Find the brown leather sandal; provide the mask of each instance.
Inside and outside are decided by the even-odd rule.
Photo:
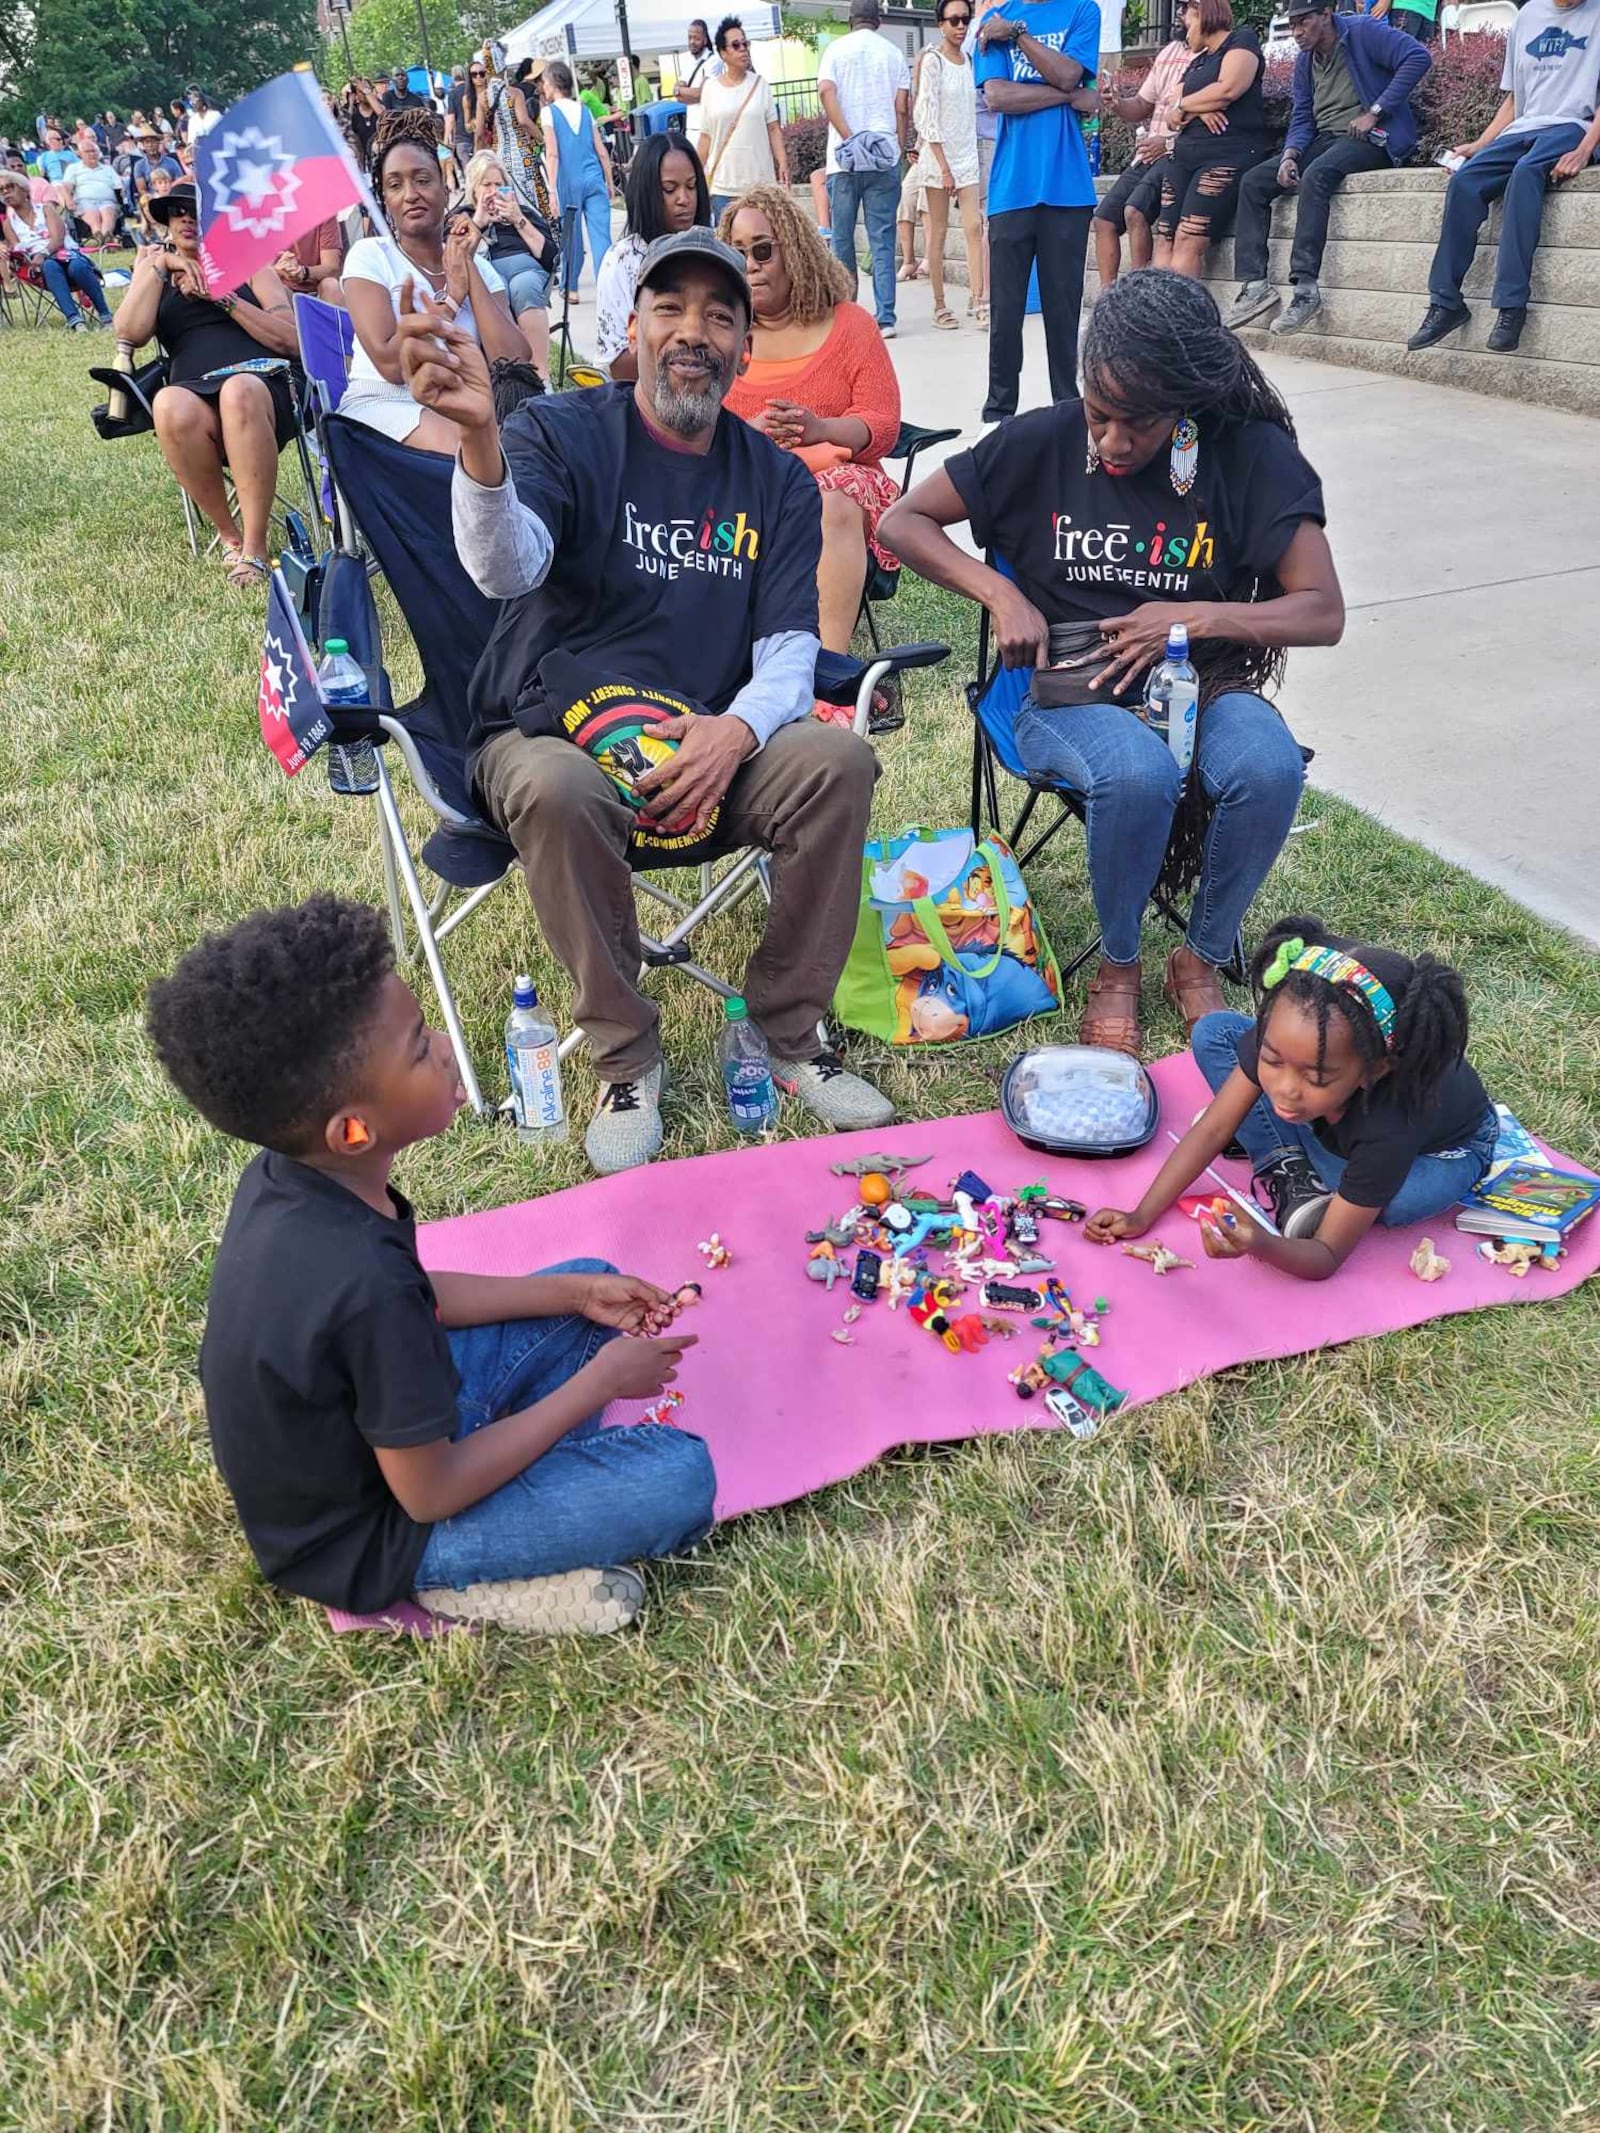
[[[1217,971],[1184,945],[1170,952],[1166,960],[1163,987],[1164,997],[1181,1015],[1189,1032],[1204,1015],[1226,1009],[1226,1003]]]
[[[1088,996],[1079,1027],[1079,1043],[1115,1050],[1138,1058],[1143,1043],[1138,1014],[1142,975],[1140,964],[1122,966],[1103,959],[1088,989]]]

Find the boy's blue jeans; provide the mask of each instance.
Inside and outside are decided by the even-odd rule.
[[[1531,267],[1539,240],[1550,171],[1559,159],[1578,145],[1585,129],[1581,120],[1553,123],[1535,131],[1500,136],[1451,175],[1446,193],[1440,234],[1429,277],[1429,302],[1453,308],[1462,301],[1462,284],[1472,264],[1480,230],[1494,200],[1505,195],[1491,304],[1496,309],[1525,308],[1530,302]]]
[[[1463,1147],[1418,1156],[1392,1200],[1378,1215],[1381,1226],[1399,1227],[1434,1219],[1455,1206],[1483,1175],[1492,1159],[1497,1133],[1496,1116],[1491,1106],[1477,1130]],[[1345,1159],[1327,1148],[1308,1126],[1280,1120],[1263,1096],[1253,1105],[1236,1132],[1255,1170],[1280,1153],[1297,1150],[1305,1155],[1325,1186],[1336,1193],[1346,1166]],[[1238,1065],[1237,1038],[1253,1027],[1252,1018],[1228,1010],[1202,1016],[1191,1031],[1191,1051],[1214,1094]]]
[[[710,1455],[702,1440],[670,1425],[637,1424],[602,1429],[598,1414],[583,1421],[516,1477],[477,1503],[432,1527],[414,1580],[418,1590],[521,1579],[666,1555],[693,1545],[712,1527],[715,1477]],[[500,1322],[448,1333],[460,1381],[457,1439],[546,1397],[580,1370],[615,1333],[577,1316]],[[542,1271],[553,1274],[613,1272],[603,1260],[576,1259]]]
[[[1024,699],[1013,725],[1017,746],[1026,767],[1086,796],[1088,872],[1106,959],[1125,966],[1139,960],[1142,916],[1163,862],[1182,785],[1166,740],[1120,704],[1098,704],[1045,710]],[[1202,869],[1186,928],[1189,947],[1216,967],[1228,961],[1248,906],[1269,872],[1294,820],[1305,775],[1300,749],[1281,718],[1263,698],[1246,691],[1217,696],[1201,713],[1196,763],[1205,792],[1214,804],[1205,839]]]

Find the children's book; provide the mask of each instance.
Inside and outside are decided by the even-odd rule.
[[[1512,1111],[1503,1102],[1494,1105],[1497,1125],[1497,1139],[1487,1176],[1492,1178],[1516,1161],[1527,1160],[1537,1163],[1544,1161],[1543,1151]]]
[[[1600,1179],[1579,1173],[1555,1169],[1541,1160],[1522,1158],[1490,1171],[1464,1199],[1456,1220],[1457,1229],[1466,1233],[1557,1244],[1600,1203]]]

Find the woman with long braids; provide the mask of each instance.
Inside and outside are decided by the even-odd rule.
[[[529,347],[513,317],[498,272],[478,251],[484,235],[470,214],[459,217],[445,238],[447,186],[438,155],[441,123],[426,109],[403,109],[386,116],[375,134],[370,167],[371,182],[393,234],[358,240],[347,254],[342,279],[357,342],[339,412],[415,449],[455,454],[458,438],[454,424],[414,400],[401,378],[396,327],[402,290],[409,282],[443,307],[456,324],[478,341],[488,362],[528,360]]]
[[[1325,534],[1321,483],[1298,449],[1290,413],[1198,282],[1161,269],[1142,269],[1107,288],[1091,315],[1082,354],[1083,396],[1009,420],[919,485],[884,517],[881,536],[920,575],[964,593],[988,608],[1002,665],[1030,673],[1013,728],[1027,770],[1085,797],[1089,872],[1103,948],[1081,1025],[1082,1042],[1139,1051],[1140,924],[1158,877],[1173,891],[1194,887],[1184,944],[1167,957],[1164,991],[1189,1026],[1225,1005],[1217,973],[1293,822],[1304,773],[1298,745],[1262,692],[1280,679],[1287,647],[1336,643],[1343,630],[1343,598]],[[1185,626],[1201,683],[1201,710],[1187,790],[1164,739],[1137,716],[1147,676],[1176,624]],[[958,548],[944,529],[966,522],[987,563]]]

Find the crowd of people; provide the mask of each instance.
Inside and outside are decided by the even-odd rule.
[[[627,163],[623,234],[611,242],[616,172],[604,126],[563,61],[466,65],[438,111],[400,76],[352,83],[331,102],[367,169],[387,227],[349,241],[330,223],[226,296],[205,285],[191,144],[216,116],[200,97],[114,208],[144,232],[117,328],[168,357],[154,423],[167,464],[214,528],[231,583],[259,586],[278,454],[297,417],[287,372],[240,365],[296,352],[293,292],[344,304],[355,335],[343,416],[450,465],[449,541],[497,620],[470,682],[466,789],[516,853],[543,939],[567,975],[600,1090],[583,1142],[595,1173],[624,1173],[660,1152],[666,1068],[657,1005],[644,990],[630,854],[642,817],[567,730],[564,712],[599,675],[694,701],[661,731],[676,747],[636,788],[645,824],[710,853],[758,847],[770,857],[761,931],[740,988],[785,1096],[822,1127],[881,1130],[895,1106],[823,1037],[855,934],[877,756],[818,699],[818,658],[850,647],[871,567],[905,565],[985,611],[1001,666],[1019,678],[1014,742],[1030,777],[1081,796],[1100,952],[1077,1028],[1082,1042],[1137,1055],[1144,1045],[1141,929],[1171,853],[1187,855],[1191,908],[1159,979],[1215,1095],[1135,1209],[1098,1211],[1092,1239],[1135,1238],[1239,1136],[1272,1230],[1238,1219],[1213,1247],[1312,1281],[1335,1275],[1372,1225],[1440,1213],[1488,1164],[1494,1116],[1465,1056],[1466,1008],[1454,974],[1292,916],[1271,929],[1255,964],[1256,1016],[1229,1012],[1221,972],[1290,832],[1305,775],[1300,747],[1270,694],[1293,647],[1335,644],[1345,623],[1321,486],[1283,401],[1234,330],[1272,307],[1266,223],[1279,193],[1299,194],[1285,332],[1313,315],[1332,190],[1408,154],[1428,51],[1411,27],[1293,0],[1294,116],[1281,151],[1269,144],[1259,43],[1220,0],[1181,0],[1180,30],[1131,98],[1098,87],[1107,27],[1094,0],[946,0],[915,80],[870,0],[853,0],[850,30],[823,55],[828,231],[796,200],[774,105],[737,18],[690,26],[686,129],[648,137]],[[325,896],[204,941],[151,997],[150,1032],[173,1082],[219,1128],[256,1144],[217,1263],[202,1369],[214,1447],[265,1575],[329,1606],[379,1609],[414,1594],[441,1611],[534,1626],[611,1627],[637,1613],[642,1588],[621,1562],[691,1545],[710,1525],[715,1479],[704,1445],[674,1427],[597,1428],[606,1401],[661,1393],[685,1343],[656,1337],[671,1298],[593,1261],[506,1283],[422,1272],[394,1158],[447,1125],[465,1099],[455,1060],[399,976],[378,914]],[[1514,300],[1537,226],[1532,189],[1593,155],[1599,0],[1530,0],[1507,54],[1505,106],[1450,184],[1431,318],[1458,303],[1464,245],[1497,182],[1509,188],[1501,290]],[[955,206],[973,273],[970,320],[990,331],[986,433],[901,497],[884,467],[901,422],[894,361],[896,224],[925,213],[942,242]],[[44,122],[34,174],[0,173],[8,238],[36,234],[64,312],[87,296],[97,158]],[[1180,622],[1202,685],[1191,774],[1130,709]],[[595,266],[597,387],[547,391],[551,290],[575,283],[585,246]],[[1098,202],[1080,121],[1106,107],[1140,128],[1132,168]],[[1023,311],[1038,268],[1051,404],[1018,413]],[[1245,284],[1226,319],[1199,278],[1207,247],[1233,218]],[[1081,291],[1091,241],[1103,283],[1079,349]],[[857,303],[856,228],[865,219],[873,305]],[[280,1311],[258,1309],[288,1259],[300,1275]],[[936,277],[935,326],[960,328]]]

